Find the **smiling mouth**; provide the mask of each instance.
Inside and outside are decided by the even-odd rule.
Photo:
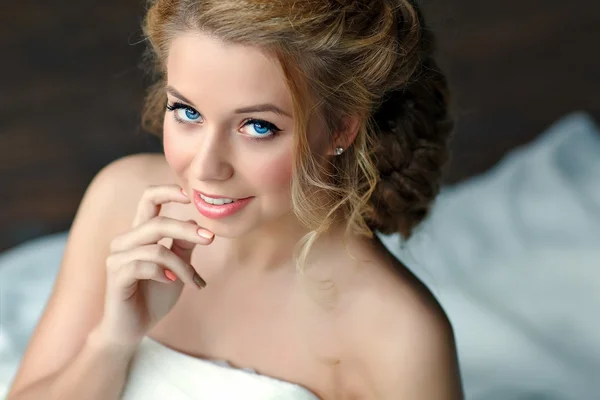
[[[199,212],[203,215],[209,218],[223,218],[234,214],[246,206],[255,197],[249,197],[240,199],[217,197],[211,197],[197,191],[194,191],[194,204]]]
[[[213,205],[220,205],[233,203],[240,200],[244,200],[249,198],[253,196],[243,198],[233,198],[225,197],[217,195],[209,195],[199,191],[194,190],[199,197],[207,203]]]
[[[200,198],[206,202],[210,204],[217,205],[229,204],[234,202],[238,199],[224,198],[213,198],[206,196],[202,194],[199,194]]]

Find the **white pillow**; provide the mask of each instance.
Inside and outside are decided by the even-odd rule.
[[[61,260],[68,233],[64,232],[42,237],[27,242],[0,254],[0,399],[8,393],[9,383],[13,378],[24,350],[41,314],[52,289]]]
[[[438,199],[431,215],[409,242],[403,244],[397,236],[381,236],[386,244],[418,276],[430,287],[446,311],[454,327],[465,388],[469,399],[593,399],[600,393],[600,297],[596,294],[600,289],[600,132],[588,115],[576,113],[561,119],[534,142],[509,154],[496,166],[485,174],[444,190]]]

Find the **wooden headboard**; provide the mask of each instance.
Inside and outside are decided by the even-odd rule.
[[[145,85],[138,66],[143,49],[140,27],[145,2],[128,0],[65,0],[58,6],[51,2],[22,0],[4,7],[0,16],[0,43],[2,87],[0,115],[0,175],[3,181],[0,200],[0,251],[35,237],[68,229],[87,185],[98,170],[111,161],[127,154],[145,151],[161,151],[160,143],[139,129],[139,114]],[[446,177],[446,183],[456,182],[484,171],[498,161],[507,150],[531,140],[560,116],[575,110],[585,110],[600,119],[600,54],[597,50],[600,39],[600,3],[587,0],[507,0],[492,2],[473,0],[422,0],[423,6],[431,28],[437,33],[439,61],[450,77],[458,120],[453,146],[454,156]]]

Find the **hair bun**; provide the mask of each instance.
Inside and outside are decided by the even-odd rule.
[[[424,219],[428,212],[431,204],[438,193],[443,167],[448,159],[448,142],[453,126],[453,120],[449,117],[447,104],[449,96],[446,79],[439,69],[434,59],[427,55],[409,82],[403,87],[397,88],[387,93],[383,101],[372,117],[376,126],[378,146],[375,153],[376,164],[380,174],[380,179],[370,199],[371,211],[367,217],[370,227],[387,235],[398,231],[405,237],[409,237],[414,227]]]

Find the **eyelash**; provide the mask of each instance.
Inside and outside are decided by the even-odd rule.
[[[258,123],[264,126],[272,132],[272,134],[268,136],[262,137],[256,137],[245,135],[251,140],[260,141],[269,140],[274,138],[282,131],[278,127],[271,123],[265,120],[249,118],[244,124],[243,126],[250,124]],[[172,112],[178,109],[188,109],[196,112],[198,111],[193,108],[180,102],[176,102],[171,105],[168,102],[166,106],[167,112]],[[174,118],[177,123],[186,124],[190,124],[189,122],[181,120],[174,112]]]

